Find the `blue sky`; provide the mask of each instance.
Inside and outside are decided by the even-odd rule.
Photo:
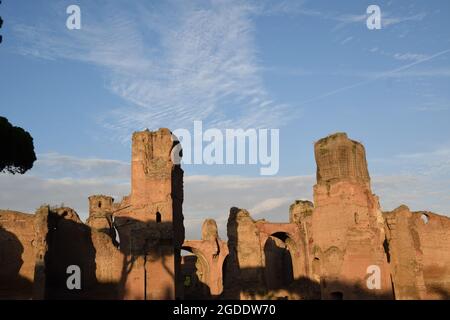
[[[32,212],[40,203],[66,203],[86,218],[87,196],[92,193],[109,193],[117,197],[128,194],[129,184],[130,134],[138,129],[163,127],[192,129],[194,120],[202,120],[206,127],[229,128],[280,128],[280,171],[276,177],[258,177],[258,166],[218,166],[196,165],[185,166],[186,190],[185,213],[189,237],[196,237],[202,218],[215,217],[223,227],[229,206],[249,208],[255,216],[280,221],[286,220],[289,203],[298,198],[311,198],[315,170],[313,142],[330,133],[342,131],[365,145],[375,193],[379,195],[384,209],[389,210],[404,202],[415,210],[428,209],[450,215],[450,3],[446,1],[141,1],[46,1],[4,0],[0,7],[0,14],[5,22],[1,31],[3,42],[0,46],[0,114],[31,132],[39,159],[34,168],[23,177],[1,176],[0,206]],[[66,7],[75,3],[81,7],[82,30],[66,29]],[[366,8],[371,4],[379,5],[382,16],[382,30],[368,30]]]

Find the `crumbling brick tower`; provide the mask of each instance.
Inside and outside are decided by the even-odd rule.
[[[167,129],[160,129],[154,132],[147,131],[135,132],[132,139],[131,194],[129,198],[115,214],[115,223],[119,232],[120,248],[126,257],[122,278],[124,291],[123,295],[125,299],[173,299],[181,296],[178,283],[182,282],[180,269],[181,263],[180,251],[184,238],[184,231],[182,210],[183,192],[183,172],[179,165],[173,163],[171,153],[175,144],[172,139],[172,133]]]
[[[315,156],[317,164],[317,183],[314,187],[314,201],[315,207],[312,219],[312,236],[314,240],[312,246],[313,259],[312,263],[314,278],[320,279],[321,290],[323,299],[337,299],[392,298],[392,288],[388,261],[384,247],[385,237],[383,219],[377,196],[372,194],[364,147],[358,142],[348,139],[346,133],[336,133],[320,140],[315,145]],[[370,275],[367,271],[369,266],[377,266],[380,271],[380,288],[373,288],[376,282],[368,286],[367,281]]]
[[[89,197],[89,216],[86,222],[92,228],[99,231],[109,235],[114,241],[116,237],[115,230],[113,226],[113,221],[112,214],[114,210],[113,208],[114,200],[112,197],[103,195],[94,195]]]

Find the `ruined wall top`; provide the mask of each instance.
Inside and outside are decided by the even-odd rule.
[[[289,222],[292,223],[300,223],[303,218],[313,215],[314,205],[311,201],[305,200],[297,200],[290,206],[289,211]]]
[[[103,215],[106,213],[112,213],[113,211],[114,200],[112,197],[103,195],[93,195],[89,197],[89,214],[90,216],[97,215]]]
[[[156,131],[152,131],[146,130],[133,133],[132,142],[132,166],[143,165],[142,169],[146,175],[157,175],[162,173],[165,169],[169,169],[172,164],[171,155],[171,151],[173,146],[172,133],[167,128],[163,128]]]
[[[218,234],[218,230],[216,222],[214,219],[206,219],[203,224],[202,227],[202,240],[206,240],[208,241],[212,240],[214,241],[219,238]]]
[[[347,133],[335,133],[317,141],[315,144],[315,156],[317,167],[317,183],[320,184],[336,182],[343,180],[350,180],[365,183],[369,183],[370,179],[368,171],[364,146],[360,143],[347,138]]]
[[[167,201],[167,197],[173,193],[172,186],[176,183],[182,184],[182,175],[176,176],[175,167],[180,167],[173,163],[171,156],[171,152],[174,145],[172,138],[172,133],[167,129],[163,128],[156,131],[151,131],[147,130],[133,133],[132,144],[131,183],[131,202],[134,206]]]
[[[58,207],[56,208],[49,208],[50,212],[57,215],[58,216],[67,220],[70,220],[77,223],[83,224],[83,223],[78,214],[75,210],[69,207]]]

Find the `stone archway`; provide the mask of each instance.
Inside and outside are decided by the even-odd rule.
[[[284,243],[291,254],[293,277],[295,279],[299,279],[303,277],[307,277],[309,273],[308,259],[306,249],[305,241],[296,223],[280,223],[258,222],[257,225],[260,232],[260,242],[261,248],[265,247],[267,241],[270,237],[278,239]]]
[[[294,282],[293,262],[291,250],[286,242],[289,238],[287,234],[282,232],[274,233],[265,240],[264,250],[265,268],[264,272],[267,289],[271,290],[284,289],[288,288]]]
[[[304,238],[297,224],[293,223],[271,223],[263,221],[256,222],[259,230],[260,244],[264,259],[264,272],[266,284],[268,291],[276,292],[276,296],[292,299],[309,296],[307,280],[309,276],[308,255],[305,244]]]
[[[183,246],[182,249],[192,254],[182,256],[182,268],[184,291],[184,297],[188,299],[205,299],[209,298],[211,294],[208,282],[210,270],[210,267],[207,260],[202,252],[195,248],[188,246]]]
[[[222,277],[223,273],[223,264],[228,254],[228,249],[227,245],[224,241],[217,239],[213,240],[186,240],[183,245],[182,249],[192,252],[197,258],[196,264],[197,268],[197,274],[200,282],[204,284],[208,289],[208,297],[217,297],[223,293],[223,281]]]

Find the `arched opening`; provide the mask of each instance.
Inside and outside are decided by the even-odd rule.
[[[156,212],[156,223],[161,223],[162,219],[161,213],[160,212]]]
[[[184,293],[184,297],[188,299],[193,297],[192,296],[195,292],[195,286],[198,281],[196,265],[197,257],[190,251],[182,249],[180,254],[181,256],[181,270],[183,278]]]
[[[265,262],[265,275],[267,288],[270,290],[287,289],[291,286],[294,281],[293,259],[287,243],[289,238],[287,234],[282,232],[272,234],[266,241],[264,246]]]
[[[181,271],[183,276],[184,292],[184,299],[202,299],[209,298],[210,294],[209,287],[205,283],[205,279],[209,271],[205,260],[202,255],[201,255],[190,247],[182,247],[181,254]]]
[[[429,220],[429,216],[427,214],[423,213],[421,216],[421,218],[424,223],[424,224],[428,224]]]
[[[98,203],[98,208],[101,208],[102,206],[102,204],[100,200]]]

